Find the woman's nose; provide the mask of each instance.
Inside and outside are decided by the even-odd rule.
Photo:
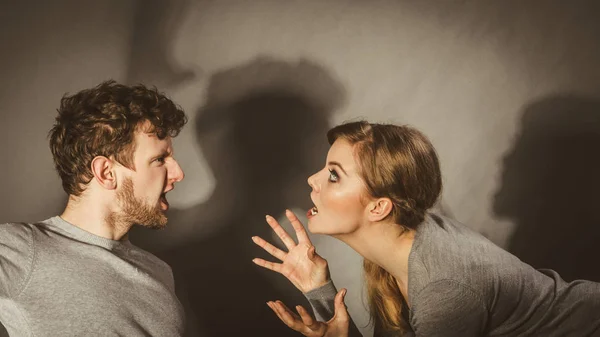
[[[317,174],[313,174],[307,179],[308,185],[314,190],[312,191],[318,192],[319,190],[319,188],[317,180]]]

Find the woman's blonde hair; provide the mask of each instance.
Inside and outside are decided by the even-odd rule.
[[[366,185],[367,193],[374,198],[385,197],[391,199],[393,206],[389,218],[405,229],[415,229],[424,219],[426,211],[435,204],[441,192],[442,180],[438,157],[433,146],[426,136],[412,127],[387,124],[378,124],[359,121],[339,125],[329,130],[327,135],[329,143],[333,144],[337,139],[342,139],[353,145],[361,177]],[[406,330],[407,324],[402,317],[403,298],[395,278],[381,267],[365,259],[364,268],[371,319],[376,329],[401,332]]]

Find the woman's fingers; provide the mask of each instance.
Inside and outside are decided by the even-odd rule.
[[[283,317],[280,315],[279,311],[276,307],[274,303],[270,301],[266,303],[282,322],[289,326],[285,321]]]
[[[283,269],[282,264],[270,262],[260,258],[254,258],[252,261],[256,264],[267,269],[277,272],[283,275]]]
[[[286,306],[284,303],[278,300],[276,302],[275,300],[275,305],[278,306],[279,310],[282,311],[282,315],[287,316],[293,321],[300,321],[300,317]]]
[[[311,315],[307,313],[305,309],[300,305],[297,305],[296,308],[297,311],[304,324],[310,327],[311,326],[314,324],[314,320]]]
[[[312,317],[306,310],[303,306],[299,305],[297,306],[296,307],[296,311],[297,310],[303,323],[310,329],[314,331],[318,330],[319,329],[321,324]]]
[[[257,236],[253,236],[252,238],[253,242],[262,248],[270,254],[276,258],[282,261],[286,258],[286,253],[269,243],[263,239]]]
[[[313,319],[311,315],[300,305],[296,306],[296,308],[300,316],[296,314],[282,302],[277,300],[278,301],[270,301],[266,303],[275,313],[282,322],[292,329],[310,337],[323,336],[327,328],[325,323],[319,322]]]
[[[296,245],[295,241],[291,238],[283,228],[277,221],[276,219],[269,215],[268,216],[267,214],[266,219],[267,222],[288,249],[288,250],[292,249]]]
[[[295,214],[290,210],[286,210],[286,216],[291,223],[296,233],[299,242],[305,242],[309,244],[309,245],[313,245],[312,244],[310,240],[304,227]]]
[[[288,308],[280,301],[272,302],[278,316],[287,326],[297,331],[302,332],[303,328],[303,324],[301,322],[300,318]]]

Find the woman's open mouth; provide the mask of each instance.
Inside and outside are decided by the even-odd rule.
[[[307,211],[307,217],[310,218],[316,216],[318,214],[318,210],[316,206],[312,208]]]

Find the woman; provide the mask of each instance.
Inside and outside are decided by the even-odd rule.
[[[548,270],[538,271],[456,221],[429,212],[439,197],[442,185],[438,158],[432,145],[424,135],[411,127],[353,122],[334,127],[327,134],[331,145],[324,168],[308,179],[315,207],[308,212],[308,227],[311,232],[330,235],[346,243],[364,257],[364,267],[370,312],[376,335],[460,336],[600,336],[600,284],[586,281],[565,282],[555,272]],[[258,265],[283,274],[308,298],[317,317],[317,322],[300,306],[296,307],[298,316],[279,301],[267,303],[284,323],[307,336],[349,336],[360,335],[350,320],[343,304],[344,289],[338,293],[330,279],[326,261],[316,253],[302,225],[292,212],[286,211],[298,237],[298,245],[271,216],[266,220],[288,248],[288,252],[282,251],[258,237],[253,237],[254,242],[283,262],[274,263],[259,259],[252,260]]]

